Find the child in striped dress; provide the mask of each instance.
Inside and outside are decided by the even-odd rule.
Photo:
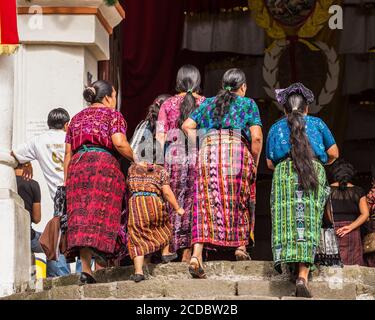
[[[128,233],[128,248],[130,256],[134,263],[135,270],[134,281],[139,282],[145,279],[143,272],[144,257],[157,251],[162,250],[162,261],[165,263],[175,260],[178,254],[171,254],[169,250],[169,244],[171,240],[172,232],[169,217],[166,210],[166,206],[164,199],[171,205],[178,214],[182,216],[184,213],[184,209],[180,207],[169,185],[169,175],[162,166],[141,162],[136,164],[132,164],[128,172],[127,185],[130,193],[129,206]]]

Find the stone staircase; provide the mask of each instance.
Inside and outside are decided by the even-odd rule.
[[[207,279],[192,279],[188,273],[186,263],[172,263],[164,265],[150,265],[145,269],[148,280],[138,283],[129,280],[134,267],[121,267],[105,269],[95,273],[98,284],[78,286],[78,275],[73,275],[40,281],[29,286],[27,290],[2,299],[8,300],[16,300],[20,299],[33,300],[55,300],[72,299],[76,300],[119,299],[181,299],[236,300],[300,300],[294,296],[294,283],[290,274],[286,271],[281,275],[274,271],[272,262],[256,261],[240,262],[217,261],[205,263]],[[355,266],[346,266],[342,268],[320,268],[313,273],[309,283],[314,299],[375,300],[375,268],[370,268]]]

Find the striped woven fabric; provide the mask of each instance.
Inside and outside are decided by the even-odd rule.
[[[319,162],[315,161],[315,166],[318,177],[319,185],[318,190],[311,192],[304,192],[301,186],[298,182],[298,176],[293,167],[293,162],[287,159],[277,165],[273,177],[271,196],[272,230],[272,244],[273,256],[276,270],[281,273],[281,263],[305,263],[313,267],[316,253],[320,240],[321,233],[322,219],[326,202],[329,196],[330,189],[327,183],[325,169]]]
[[[163,167],[155,165],[151,168],[133,164],[129,169],[128,174],[128,187],[132,195],[129,200],[128,235],[128,248],[131,259],[138,256],[142,256],[156,252],[169,244],[172,234],[169,217],[166,211],[165,205],[161,197],[162,191],[162,186],[169,183],[169,178],[167,173]]]
[[[209,132],[204,139],[199,153],[198,170],[194,195],[192,230],[192,243],[204,243],[216,246],[227,247],[237,247],[254,243],[255,207],[254,161],[246,143],[242,140],[240,135],[235,133],[231,130],[222,130]]]

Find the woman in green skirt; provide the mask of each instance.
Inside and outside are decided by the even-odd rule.
[[[286,89],[276,90],[277,101],[284,107],[285,116],[271,127],[267,140],[266,150],[268,167],[274,170],[271,197],[272,225],[272,244],[273,256],[276,270],[282,273],[281,264],[287,264],[294,268],[298,273],[296,284],[296,296],[312,297],[307,285],[309,270],[313,267],[316,252],[320,239],[320,232],[325,205],[329,195],[329,189],[323,164],[330,164],[338,158],[338,149],[333,136],[325,123],[319,118],[308,116],[308,105],[314,101],[314,96],[312,92],[300,83],[295,83]]]

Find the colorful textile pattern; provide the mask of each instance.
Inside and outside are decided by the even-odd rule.
[[[173,230],[172,232],[171,251],[175,252],[180,249],[189,248],[191,245],[191,229],[192,209],[194,189],[194,184],[196,173],[196,150],[191,150],[187,153],[185,147],[185,136],[180,132],[182,139],[176,140],[177,134],[175,130],[178,129],[178,120],[180,116],[180,106],[183,100],[183,96],[177,95],[165,101],[161,107],[158,119],[158,132],[162,132],[167,133],[167,141],[173,141],[173,144],[168,147],[165,157],[165,168],[170,176],[170,184],[171,188],[174,193],[179,204],[185,211],[184,217],[179,215],[170,207],[168,207],[169,214]],[[201,104],[206,98],[202,97],[197,100],[197,106]],[[177,142],[182,140],[182,144]]]
[[[300,94],[305,98],[308,104],[310,104],[314,102],[314,95],[312,91],[304,86],[302,83],[295,83],[285,89],[277,89],[275,90],[276,94],[276,98],[278,102],[282,105],[285,105],[289,96],[293,94],[299,93]]]
[[[214,110],[216,106],[216,97],[209,98],[204,101],[201,106],[190,115],[190,118],[197,123],[197,129],[203,129],[207,130],[212,129],[236,129],[243,130],[243,133],[250,142],[251,140],[251,136],[249,130],[250,127],[255,125],[262,126],[258,107],[255,101],[249,98],[238,96],[236,100],[232,103],[228,112],[224,116],[220,123],[215,122],[214,117]]]
[[[180,115],[180,106],[184,99],[184,95],[175,95],[164,102],[161,107],[159,113],[158,117],[157,132],[168,133],[169,130],[180,129],[178,126],[178,122]],[[201,97],[195,100],[198,106],[202,104],[206,97]]]
[[[123,116],[119,111],[102,106],[104,107],[89,107],[83,110],[73,117],[69,126],[66,137],[66,143],[71,144],[73,152],[79,149],[83,144],[102,146],[110,150],[114,149],[111,136],[117,133],[121,133],[126,134],[126,130],[127,126]]]
[[[360,227],[342,237],[338,237],[339,245],[340,256],[342,261],[344,265],[356,265],[365,266],[363,255],[363,246],[361,236]],[[339,228],[352,224],[352,221],[341,221],[339,222],[335,222],[335,228],[336,232]]]
[[[168,208],[172,226],[173,226],[173,234],[171,244],[171,252],[175,252],[180,249],[189,248],[191,245],[191,226],[193,203],[195,180],[197,170],[196,165],[196,160],[190,162],[191,158],[197,154],[194,150],[190,156],[191,157],[181,157],[181,161],[177,163],[169,163],[169,161],[165,161],[165,167],[171,178],[171,183],[170,185],[180,206],[185,209],[185,213],[182,217],[176,213],[172,207]],[[172,161],[176,160],[175,156]]]
[[[305,116],[306,128],[306,133],[313,151],[315,155],[322,163],[326,163],[328,160],[327,150],[336,143],[332,134],[328,127],[320,118],[309,116]],[[290,142],[290,130],[285,116],[284,118],[275,123],[271,128],[268,134],[266,149],[266,153],[267,159],[271,160],[275,165],[289,157],[291,147]]]
[[[211,130],[204,139],[202,146],[199,152],[198,173],[195,186],[192,228],[192,243],[202,243],[224,247],[234,247],[254,245],[255,205],[256,196],[255,196],[254,161],[244,138],[232,130]]]
[[[133,164],[129,169],[127,181],[128,187],[131,194],[129,201],[128,234],[128,248],[130,256],[133,259],[138,256],[142,256],[153,253],[168,245],[171,239],[171,227],[169,219],[162,196],[162,185],[169,185],[169,178],[168,174],[163,167],[155,165],[150,165],[146,166]]]
[[[273,176],[271,196],[272,232],[272,245],[273,257],[276,270],[281,273],[281,263],[299,263],[314,264],[315,255],[320,241],[322,221],[325,205],[330,193],[330,189],[327,184],[325,169],[321,164],[315,161],[315,166],[318,177],[319,185],[318,189],[313,192],[304,192],[301,186],[298,182],[298,176],[293,167],[293,162],[290,160],[285,160],[277,165]]]
[[[113,260],[119,264],[128,254],[127,243],[128,245],[128,234],[127,230],[128,218],[128,210],[123,210],[121,216],[121,223],[117,238],[113,255]]]
[[[82,154],[76,153],[72,158],[68,171],[68,175],[66,187],[67,197],[67,203],[68,225],[67,233],[68,257],[79,256],[79,247],[91,247],[105,254],[111,254],[114,252],[116,241],[120,227],[122,204],[125,188],[125,180],[120,168],[118,161],[111,155],[105,152],[89,152]]]

